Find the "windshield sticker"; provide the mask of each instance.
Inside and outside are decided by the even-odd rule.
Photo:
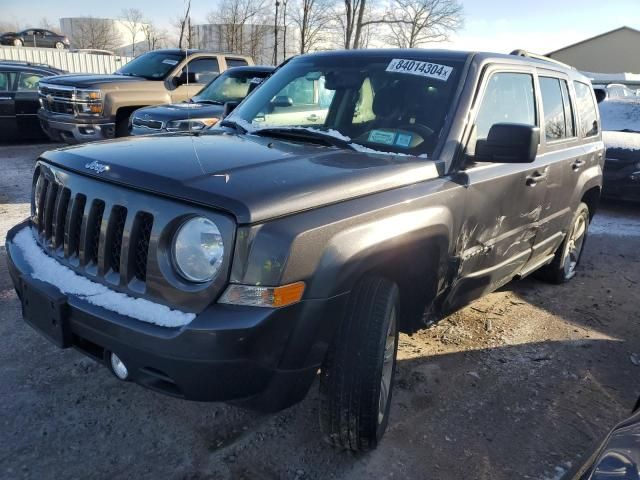
[[[264,79],[259,77],[255,77],[250,80],[251,85],[252,84],[260,84],[263,80]]]
[[[383,144],[388,145],[393,145],[395,138],[396,134],[394,132],[390,132],[379,130],[372,130],[368,136],[368,141],[370,142]]]
[[[397,137],[395,141],[395,145],[398,146],[408,148],[411,144],[412,138],[412,134],[404,134],[398,133]]]
[[[178,63],[178,61],[173,59],[164,59],[162,62],[162,63],[174,66]]]
[[[416,75],[447,81],[453,69],[452,67],[428,62],[423,62],[414,60],[402,59],[393,59],[391,61],[386,69],[387,72],[392,72]]]

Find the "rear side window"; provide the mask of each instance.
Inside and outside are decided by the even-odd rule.
[[[227,58],[229,57],[225,58],[228,69],[229,68],[241,66],[247,66],[248,64],[246,60],[245,59],[237,58]]]
[[[515,123],[536,126],[536,110],[532,75],[525,73],[501,72],[493,75],[488,82],[476,120],[476,133],[478,139],[486,139],[492,126],[499,123]]]
[[[580,128],[584,137],[596,136],[599,131],[597,117],[596,106],[593,98],[591,86],[583,83],[575,81],[574,86],[576,94],[576,108],[578,115]]]
[[[11,72],[0,72],[0,91],[10,91],[14,89],[13,84],[15,73]]]
[[[539,77],[544,114],[545,138],[550,141],[558,140],[572,136],[571,132],[567,132],[567,125],[564,99],[560,79],[547,77]]]

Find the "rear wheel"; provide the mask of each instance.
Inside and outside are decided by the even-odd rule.
[[[13,44],[15,47],[19,47],[23,46],[23,43],[21,39],[14,39],[13,42]]]
[[[559,284],[567,282],[575,276],[577,267],[580,261],[587,235],[590,218],[589,209],[585,203],[581,203],[574,214],[571,225],[563,242],[556,252],[554,259],[551,263],[543,267],[536,273],[536,277],[549,282]]]
[[[381,277],[368,277],[361,281],[352,292],[345,317],[323,364],[320,380],[320,423],[325,441],[337,447],[357,451],[365,451],[376,447],[387,427],[395,372],[398,337],[398,288],[393,282]]]

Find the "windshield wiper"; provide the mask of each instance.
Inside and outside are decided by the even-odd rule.
[[[248,130],[244,127],[235,121],[225,119],[220,122],[219,125],[223,127],[230,127],[243,134],[247,133]]]
[[[355,150],[349,141],[335,136],[330,133],[309,128],[287,127],[265,127],[254,131],[253,134],[260,135],[285,138],[316,143],[322,143],[326,145]]]
[[[223,102],[218,101],[214,100],[209,100],[205,99],[199,100],[201,99],[195,99],[197,100],[192,99],[191,101],[194,103],[199,103],[217,105],[223,105]]]

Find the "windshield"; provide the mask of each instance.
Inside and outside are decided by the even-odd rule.
[[[163,80],[185,56],[175,53],[150,52],[139,56],[134,59],[115,72],[117,74],[133,76],[139,77],[151,80]]]
[[[423,54],[413,53],[414,58],[397,58],[390,55],[370,56],[310,56],[292,60],[271,77],[228,118],[250,131],[270,127],[263,132],[268,135],[273,128],[284,129],[312,129],[350,141],[352,146],[367,148],[361,149],[415,155],[430,154],[434,151],[457,85],[463,65],[460,60],[442,59],[432,60]]]
[[[201,102],[206,101],[214,103],[224,104],[225,102],[240,101],[247,96],[250,86],[261,82],[264,77],[269,75],[265,72],[245,71],[235,72],[229,71],[224,73],[207,85],[197,94],[191,99],[195,102]]]

